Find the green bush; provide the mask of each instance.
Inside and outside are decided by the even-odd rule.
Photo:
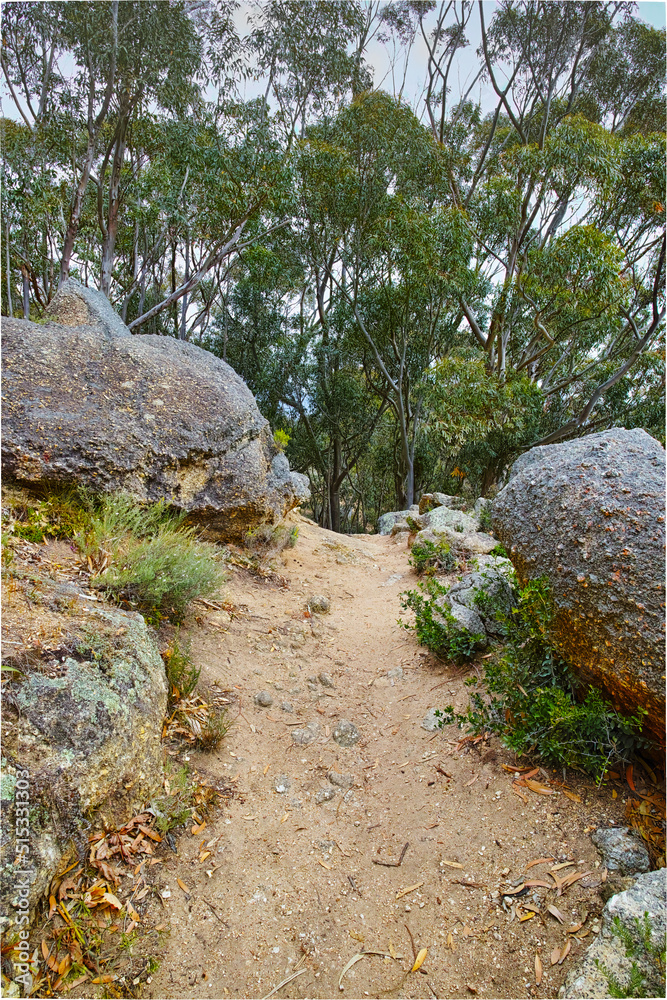
[[[196,598],[215,592],[222,582],[222,572],[210,545],[196,541],[193,528],[183,527],[184,514],[173,512],[164,501],[146,507],[126,494],[117,494],[90,501],[92,510],[87,530],[77,536],[77,542],[95,575],[93,583],[117,600],[124,599],[137,606],[148,619],[155,622],[165,617],[177,622],[181,620],[190,602]]]
[[[399,620],[399,625],[408,629],[414,629],[419,643],[424,645],[441,658],[455,661],[459,663],[470,659],[484,636],[472,633],[462,627],[445,606],[441,607],[436,603],[438,599],[446,594],[449,588],[430,578],[416,590],[406,592],[401,595],[401,606],[405,609],[411,609],[415,615],[415,622],[413,626]]]
[[[439,571],[444,572],[450,571],[456,568],[457,563],[448,543],[443,541],[437,544],[429,540],[414,543],[411,550],[411,557],[409,561],[418,574],[426,573],[431,575]]]
[[[519,756],[526,754],[534,755],[554,767],[570,767],[590,773],[600,779],[613,764],[629,761],[632,751],[647,744],[641,735],[643,709],[630,717],[624,717],[614,710],[598,690],[591,687],[582,700],[577,697],[576,684],[567,665],[558,655],[551,637],[553,603],[546,581],[530,581],[519,593],[517,605],[508,616],[496,615],[508,643],[495,659],[484,661],[481,691],[472,692],[468,711],[456,714],[450,705],[441,714],[441,724],[457,723],[476,733],[490,731],[500,736],[503,742]],[[478,686],[477,678],[471,678],[470,687]]]
[[[298,526],[282,522],[276,525],[268,524],[262,524],[247,532],[244,540],[246,548],[261,561],[274,557],[287,548],[292,548],[296,545],[298,538]]]
[[[34,495],[22,491],[15,493],[9,489],[3,499],[10,514],[8,520],[8,532],[25,540],[38,543],[44,542],[46,538],[67,539],[86,529],[90,519],[90,511],[84,493],[77,488],[54,485],[42,489]]]

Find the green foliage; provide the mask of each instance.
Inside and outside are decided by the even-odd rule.
[[[458,563],[447,542],[441,541],[437,545],[429,540],[421,542],[415,542],[411,549],[411,557],[409,561],[415,568],[418,574],[426,573],[432,575],[437,572],[446,572],[454,569]]]
[[[484,637],[470,632],[459,624],[445,604],[439,601],[450,589],[432,578],[419,585],[419,589],[406,592],[401,595],[401,606],[414,612],[416,621],[411,625],[399,620],[399,625],[407,629],[414,629],[419,643],[425,646],[439,657],[461,663],[471,659]]]
[[[619,999],[631,998],[664,997],[665,976],[665,950],[655,946],[652,941],[651,924],[647,911],[642,918],[634,917],[638,940],[634,939],[628,928],[622,924],[618,916],[613,918],[612,933],[624,947],[626,957],[633,959],[626,983],[622,983],[616,975],[605,965],[596,958],[595,963],[607,981],[610,997]],[[646,975],[639,967],[635,959],[639,959],[644,967],[652,968],[655,973],[655,978],[662,986],[661,992],[649,993]]]
[[[216,592],[222,581],[221,569],[210,545],[196,541],[193,528],[183,526],[184,515],[173,513],[165,502],[145,507],[126,494],[116,494],[95,501],[88,530],[77,538],[80,549],[96,572],[92,583],[118,600],[124,599],[138,607],[149,621],[158,621],[163,617],[181,621],[191,600]]]
[[[167,679],[169,683],[171,700],[187,697],[195,691],[201,672],[201,668],[196,666],[192,661],[190,640],[181,646],[177,634],[162,657],[165,662]]]
[[[290,441],[290,435],[282,429],[279,428],[274,431],[273,440],[276,445],[281,451],[285,451]]]
[[[480,691],[473,692],[466,713],[456,715],[450,705],[442,714],[443,724],[455,722],[476,732],[487,731],[496,733],[518,756],[530,753],[554,767],[569,767],[590,773],[600,780],[613,764],[628,761],[634,750],[647,744],[641,737],[643,709],[629,717],[622,716],[611,707],[598,690],[591,687],[582,700],[578,700],[575,684],[567,666],[557,653],[551,638],[553,603],[546,581],[535,580],[519,591],[517,605],[508,616],[497,610],[496,618],[506,641],[503,651],[493,659],[484,661]],[[482,594],[485,615],[493,610]],[[476,686],[478,681],[472,678],[471,685]]]
[[[32,542],[41,543],[47,538],[66,539],[72,538],[79,532],[86,529],[90,519],[89,506],[87,502],[85,492],[74,488],[53,486],[43,488],[38,494],[33,495],[8,491],[4,501],[10,516],[7,520],[8,531],[15,536]]]

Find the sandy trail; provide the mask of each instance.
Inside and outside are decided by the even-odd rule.
[[[569,785],[583,798],[581,804],[563,796],[550,772],[554,795],[527,794],[526,804],[514,794],[502,762],[516,762],[496,741],[458,748],[459,731],[452,727],[434,735],[421,726],[428,709],[451,703],[462,709],[467,703],[466,672],[433,660],[399,624],[401,592],[416,583],[405,549],[384,536],[338,536],[297,517],[300,533],[297,547],[284,553],[285,588],[236,572],[224,595],[239,610],[239,618],[213,611],[191,634],[194,661],[202,665],[201,685],[238,696],[240,712],[223,743],[212,755],[185,754],[203,774],[235,781],[239,795],[220,809],[198,835],[185,834],[160,868],[160,889],[170,892],[156,916],[170,929],[161,963],[145,991],[149,997],[262,998],[293,972],[303,972],[279,990],[279,997],[555,997],[571,962],[591,940],[566,935],[566,926],[584,920],[585,935],[602,907],[599,860],[588,834],[596,825],[621,821],[622,800],[579,779]],[[549,915],[520,919],[502,909],[500,892],[520,883],[529,862],[545,857],[575,862],[569,871],[594,872],[558,897],[544,887],[532,887],[524,899],[538,908],[554,902],[565,916],[565,926]],[[348,749],[335,742],[334,729],[342,719],[358,727],[360,740]],[[303,617],[311,595],[330,598],[330,613]],[[309,746],[294,743],[293,732],[317,723],[319,736]],[[550,966],[549,955],[569,937],[572,947],[566,962]],[[362,950],[387,953],[363,957],[338,981],[347,963]],[[550,882],[544,863],[530,868],[529,878]],[[255,705],[254,695],[267,690],[274,701],[268,708]],[[410,973],[416,952],[429,949],[421,970]],[[535,983],[535,954],[545,967],[540,987]],[[408,843],[400,867],[374,863],[397,861]]]

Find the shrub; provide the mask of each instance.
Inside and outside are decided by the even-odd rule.
[[[177,622],[181,620],[189,603],[194,599],[214,592],[222,581],[222,573],[211,546],[194,540],[194,529],[183,526],[185,514],[172,512],[164,501],[151,506],[143,506],[126,494],[118,494],[90,502],[93,508],[88,529],[77,537],[77,542],[95,576],[95,585],[118,600],[122,598],[134,603],[151,622],[166,617]]]
[[[247,532],[244,540],[246,548],[261,560],[265,560],[278,554],[286,548],[292,548],[296,545],[298,538],[298,526],[282,522],[276,525],[268,524],[262,524]]]
[[[47,538],[65,539],[74,537],[77,533],[85,529],[90,519],[90,511],[83,491],[75,488],[55,485],[39,491],[35,496],[23,491],[15,492],[9,490],[3,499],[11,515],[8,525],[10,533],[31,542],[42,543]]]
[[[411,609],[415,615],[415,625],[410,625],[399,620],[399,626],[410,629],[414,628],[419,644],[424,645],[441,658],[464,662],[472,657],[476,648],[484,638],[463,628],[446,607],[438,605],[438,599],[447,593],[449,588],[429,578],[424,585],[420,584],[418,589],[401,594],[401,606],[405,609]]]
[[[446,572],[455,569],[457,563],[448,543],[444,541],[436,544],[429,540],[414,543],[411,550],[411,557],[410,562],[418,574],[426,573],[430,575],[439,571]]]
[[[518,755],[533,754],[554,767],[570,767],[590,773],[601,779],[612,764],[628,761],[634,749],[647,744],[640,736],[644,711],[640,708],[635,716],[625,717],[616,712],[599,691],[591,687],[582,700],[577,699],[576,684],[567,665],[559,656],[551,638],[553,603],[548,586],[544,580],[530,581],[519,593],[517,605],[509,616],[497,615],[507,640],[505,650],[494,660],[484,661],[483,691],[473,692],[466,713],[455,713],[449,705],[441,714],[441,724],[458,723],[476,733],[487,730],[495,733]],[[470,685],[476,687],[478,678],[471,678]]]

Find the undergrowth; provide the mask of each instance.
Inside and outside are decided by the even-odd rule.
[[[493,732],[518,756],[531,755],[554,767],[569,767],[590,773],[600,780],[612,765],[630,761],[633,751],[648,744],[641,736],[644,709],[628,717],[617,712],[596,688],[590,687],[583,697],[568,666],[559,655],[552,638],[553,602],[546,580],[534,580],[517,592],[516,605],[509,614],[494,606],[492,595],[481,590],[476,603],[485,616],[493,615],[504,644],[491,659],[482,660],[481,677],[472,677],[466,682],[472,690],[467,711],[458,714],[450,705],[438,713],[441,725],[456,723],[474,733]],[[403,606],[415,611],[415,630],[419,641],[437,654],[460,661],[472,658],[478,638],[463,630],[442,607],[447,588],[435,580],[428,580],[421,590],[405,594]]]
[[[624,947],[626,957],[632,960],[627,980],[624,984],[608,967],[596,959],[595,964],[607,981],[609,996],[618,1000],[633,998],[665,997],[665,948],[661,949],[653,944],[651,922],[646,910],[642,919],[635,917],[635,921],[637,934],[635,938],[628,928],[623,925],[618,916],[614,917],[612,927],[612,934]],[[651,985],[637,963],[638,958],[644,967],[652,969],[655,982],[653,992],[649,992]]]
[[[411,550],[411,557],[409,561],[419,575],[423,574],[432,575],[438,572],[447,572],[456,568],[457,560],[448,543],[443,541],[436,544],[428,539],[423,541],[414,543]]]

